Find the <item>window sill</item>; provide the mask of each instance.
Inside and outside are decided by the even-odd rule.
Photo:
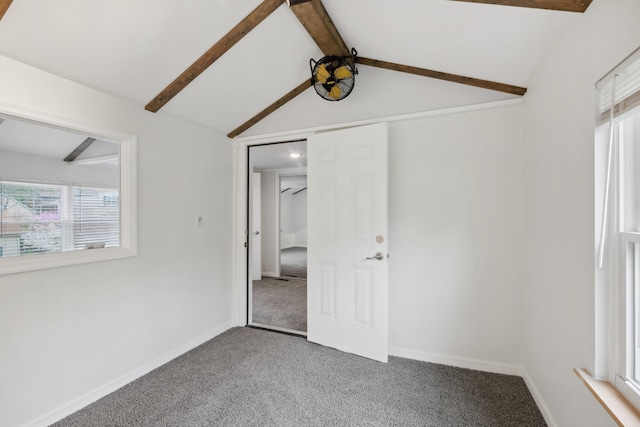
[[[583,369],[574,368],[575,373],[596,398],[618,425],[623,426],[640,425],[640,413],[612,384],[607,381],[599,380],[595,379],[587,370]]]
[[[58,253],[38,254],[15,257],[0,258],[0,275],[9,274],[75,265],[133,257],[137,255],[136,250],[123,247],[111,247],[99,249],[72,251]]]

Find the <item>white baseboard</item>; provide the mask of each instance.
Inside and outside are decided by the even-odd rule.
[[[558,424],[552,415],[549,409],[541,395],[537,389],[534,383],[524,368],[521,375],[539,409],[542,414],[545,421],[549,427],[558,427]]]
[[[137,368],[105,384],[42,416],[27,424],[26,426],[33,427],[46,427],[60,420],[86,406],[111,393],[157,368],[213,338],[231,328],[232,323],[228,322],[220,326]]]
[[[456,357],[452,357],[438,354],[423,352],[404,348],[389,346],[389,355],[394,356],[402,357],[410,359],[428,362],[487,372],[511,375],[521,376],[523,367],[519,366],[475,359]]]
[[[276,278],[280,276],[278,275],[274,272],[262,271],[261,274],[263,276],[270,277],[274,277]]]

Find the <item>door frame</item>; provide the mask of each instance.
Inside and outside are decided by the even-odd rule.
[[[248,284],[250,264],[249,249],[250,236],[248,232],[250,228],[248,209],[250,205],[249,199],[251,195],[249,172],[253,168],[250,164],[249,147],[263,145],[268,145],[291,142],[297,142],[307,138],[311,133],[307,132],[299,135],[290,135],[286,137],[275,138],[268,138],[261,140],[232,140],[233,159],[234,171],[233,177],[232,260],[232,294],[231,319],[230,326],[247,326],[250,302],[248,292]],[[280,222],[278,214],[277,226],[279,231]],[[280,244],[278,232],[278,245]],[[302,168],[306,174],[306,168]],[[279,172],[277,178],[279,183]],[[278,206],[280,201],[278,197]]]

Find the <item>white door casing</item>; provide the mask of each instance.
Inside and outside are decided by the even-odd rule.
[[[312,135],[308,139],[308,340],[320,344],[380,361],[388,362],[388,270],[387,157],[388,131],[386,123]]]

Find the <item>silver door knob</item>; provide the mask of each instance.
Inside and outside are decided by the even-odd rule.
[[[377,252],[373,257],[368,257],[365,259],[370,260],[375,259],[379,260],[383,260],[384,258],[383,254],[381,252]]]
[[[252,233],[254,234],[252,235],[256,235],[256,236],[260,234],[260,231],[256,231]]]

